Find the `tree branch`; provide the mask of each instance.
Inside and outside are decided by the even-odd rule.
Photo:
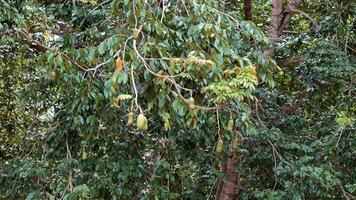
[[[282,31],[287,25],[295,12],[300,6],[303,2],[303,0],[293,0],[288,4],[287,9],[285,7],[284,9],[283,0],[273,0],[272,3],[272,16],[271,23],[267,31],[268,34],[271,39],[271,41],[270,48],[264,51],[263,55],[266,57],[271,56],[274,54],[275,50],[275,46]]]
[[[68,61],[78,68],[82,71],[87,71],[87,67],[85,67],[81,65],[75,61],[71,59],[68,55],[55,49],[51,49],[51,48],[46,46],[35,40],[32,40],[27,32],[23,31],[19,31],[20,35],[24,36],[25,38],[24,42],[31,47],[35,49],[40,52],[44,53],[50,50],[56,51],[60,54]]]

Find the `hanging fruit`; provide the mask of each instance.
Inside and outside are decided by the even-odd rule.
[[[133,39],[135,39],[135,40],[139,38],[139,30],[136,28],[133,29],[133,33],[132,37],[133,35]]]
[[[133,124],[134,118],[134,114],[135,113],[132,112],[128,113],[128,118],[127,125],[125,125],[129,127]]]
[[[223,150],[223,140],[219,139],[216,144],[216,152],[219,156],[222,152]]]
[[[85,160],[87,159],[87,155],[86,151],[83,151],[82,155],[82,159]]]
[[[233,130],[234,125],[234,121],[233,118],[230,118],[228,122],[227,131],[232,132]]]
[[[232,141],[232,150],[235,151],[237,150],[238,144],[238,139],[236,138],[235,137]]]
[[[148,128],[148,121],[146,117],[145,117],[142,113],[138,115],[137,120],[137,128],[139,131],[143,131],[142,132],[147,130]]]
[[[51,74],[51,79],[52,81],[56,81],[57,79],[57,73],[54,71],[52,71]]]
[[[195,101],[193,97],[192,97],[188,99],[188,104],[190,109],[194,109],[195,107],[194,102],[195,104]]]

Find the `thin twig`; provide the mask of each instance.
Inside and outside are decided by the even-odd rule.
[[[172,83],[181,89],[192,92],[192,89],[185,88],[179,85],[172,79],[167,76],[159,74],[151,70],[151,69],[145,60],[140,54],[137,49],[136,42],[136,40],[133,40],[133,48],[136,54],[142,62],[144,66],[146,69],[147,70],[152,74],[158,77],[165,78]]]
[[[355,200],[356,198],[356,197],[346,191],[345,190],[340,182],[339,185],[343,193],[344,197],[348,200],[352,199]]]
[[[181,2],[187,14],[187,16],[190,16],[189,12],[184,2],[184,0],[181,0]]]
[[[217,125],[217,132],[219,140],[221,140],[220,130],[221,132],[220,126],[219,113],[219,109],[216,109],[216,117],[217,123],[216,121]]]
[[[313,26],[317,27],[317,25],[314,19],[311,17],[306,13],[298,9],[294,8],[290,8],[290,11],[298,13],[306,17],[312,22]]]
[[[186,103],[190,103],[186,100],[182,95],[181,96],[180,89],[190,92],[191,94],[193,91],[192,89],[186,88],[176,83],[176,82],[172,77],[164,75],[159,74],[153,71],[150,66],[149,66],[145,60],[141,55],[137,49],[137,44],[136,46],[137,41],[135,40],[133,40],[133,49],[136,54],[141,61],[146,70],[157,77],[164,78],[173,84],[176,89],[177,92],[179,97],[181,97]],[[202,110],[214,110],[220,108],[221,108],[221,106],[209,107],[205,107],[196,105],[195,107]]]
[[[67,55],[63,53],[59,52],[63,57],[64,57],[70,62],[78,68],[82,70],[82,71],[86,71],[88,69],[84,67],[80,65],[80,64],[73,60]]]
[[[339,145],[339,143],[341,139],[343,133],[343,129],[342,129],[339,134],[338,141],[337,139],[336,147],[340,146]]]
[[[127,38],[124,44],[122,57],[122,61],[124,70],[126,70],[125,63],[125,59],[126,47],[129,40],[133,38],[132,36],[131,36]]]
[[[95,7],[91,10],[93,11],[97,9],[105,4],[110,2],[112,0],[107,0],[105,1],[104,1],[96,6],[97,7]]]
[[[112,60],[110,59],[108,59],[108,60],[102,63],[101,63],[94,67],[86,70],[86,72],[93,71],[94,71],[93,77],[94,77],[98,69],[103,66],[107,64]],[[121,51],[121,49],[119,49],[115,55],[112,57],[114,58],[118,57]]]
[[[69,190],[71,193],[73,188],[72,183],[72,172],[71,169],[69,175],[68,179],[68,183],[65,189],[64,190],[62,195],[60,199],[61,200],[63,199],[66,193],[66,192],[68,189],[69,187]],[[66,141],[66,148],[67,152],[66,153],[66,157],[67,159],[71,159],[71,153],[69,147],[67,139]]]
[[[69,191],[71,192],[73,191],[72,178],[72,170],[70,170],[68,179]],[[71,153],[67,140],[66,141],[67,155],[67,159],[72,159]]]
[[[37,50],[41,52],[46,52],[50,50],[57,52],[61,55],[67,60],[73,64],[75,66],[81,70],[85,72],[87,69],[87,67],[84,67],[75,61],[71,59],[68,55],[64,53],[59,51],[59,50],[48,47],[42,44],[38,41],[32,39],[29,34],[25,31],[22,30],[18,32],[28,40],[27,44],[28,43],[31,47],[32,45]]]
[[[133,12],[135,20],[135,27],[137,27],[138,21],[136,14],[135,5],[136,4],[134,0],[132,2],[133,10],[134,14]]]
[[[276,154],[283,163],[284,161],[284,163],[293,167],[293,165],[286,161],[279,153],[276,149],[272,142],[268,139],[267,141],[268,141],[271,146],[273,150],[273,152],[274,150]]]
[[[275,171],[277,168],[276,153],[275,152],[273,148],[272,149],[273,155],[274,165]],[[274,192],[276,185],[277,187],[277,176],[275,173],[275,180],[276,178],[275,183],[273,189]]]
[[[213,190],[215,187],[215,182],[211,187],[209,194],[207,198],[207,200],[209,200]],[[215,180],[216,180],[216,179],[215,178]]]
[[[224,15],[232,20],[236,23],[237,23],[237,26],[239,24],[239,20],[235,18],[229,14],[226,13],[215,8],[213,8],[214,12],[215,10],[216,12],[221,14]]]
[[[349,49],[354,53],[356,53],[356,50],[351,47],[348,45],[347,46],[348,50]]]
[[[131,67],[131,75],[132,83],[135,95],[135,99],[134,100],[137,107],[138,109],[139,107],[140,113],[143,113],[143,111],[141,107],[139,106],[138,101],[138,94],[136,86],[134,74],[133,65]],[[136,42],[136,40],[133,40],[134,45]]]
[[[160,1],[162,2],[162,13],[160,21],[162,24],[163,22],[165,11],[165,4],[164,0]]]
[[[66,188],[64,190],[60,199],[61,200],[63,199],[69,186],[69,184],[67,184]]]

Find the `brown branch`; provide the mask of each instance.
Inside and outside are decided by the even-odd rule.
[[[280,109],[283,114],[286,115],[294,114],[298,109],[299,108],[303,106],[305,102],[310,101],[310,100],[313,96],[315,89],[319,89],[320,90],[325,89],[331,86],[331,83],[319,82],[314,85],[314,87],[316,88],[312,89],[307,88],[300,91],[295,94],[296,99],[295,103],[287,105],[282,106]]]
[[[87,72],[87,68],[84,67],[80,65],[80,64],[73,60],[67,55],[63,53],[59,53],[64,56],[65,60],[66,59],[78,68],[85,72],[86,70]]]
[[[316,27],[316,25],[317,25],[315,21],[311,16],[304,12],[298,9],[292,8],[294,9],[291,9],[289,10],[296,13],[300,13],[299,14],[304,16],[309,19],[314,27]]]
[[[252,21],[252,0],[244,0],[244,8],[245,20],[248,21],[246,20]]]
[[[295,31],[287,30],[283,30],[282,33],[293,34],[299,34],[299,32]]]
[[[351,49],[352,54],[356,55],[356,50],[351,47],[347,45],[347,47],[350,51]]]
[[[81,70],[85,72],[86,70],[87,72],[87,67],[84,67],[77,62],[72,59],[66,54],[58,51],[59,50],[51,49],[51,48],[46,46],[42,44],[38,41],[34,40],[31,39],[29,33],[28,33],[24,31],[19,31],[20,35],[24,36],[25,39],[23,40],[26,44],[40,52],[44,53],[50,50],[56,51],[60,54],[68,61]]]
[[[303,55],[300,55],[298,56],[286,59],[281,60],[277,60],[278,67],[279,66],[283,68],[293,67],[294,66],[302,62],[304,62],[304,60],[305,60]]]
[[[25,37],[25,38],[24,42],[31,47],[35,49],[40,52],[44,53],[50,49],[44,45],[43,45],[37,41],[33,40],[29,40],[30,36],[27,32],[23,31],[19,31],[20,34]]]
[[[298,9],[303,2],[303,0],[293,0],[288,4],[286,9],[284,9],[285,17],[283,22],[280,26],[279,31],[278,29],[280,35],[281,33],[281,32],[287,25],[291,19],[292,17]]]

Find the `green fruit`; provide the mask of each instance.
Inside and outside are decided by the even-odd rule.
[[[167,120],[164,122],[164,127],[165,131],[167,131],[171,130],[170,122]]]
[[[230,132],[234,131],[233,130],[234,125],[234,121],[231,117],[228,122],[227,130]]]
[[[134,113],[132,112],[131,111],[128,115],[128,120],[127,125],[128,127],[132,125],[134,120]]]
[[[57,75],[55,71],[52,71],[51,74],[51,80],[56,81],[57,79]]]
[[[216,152],[217,154],[221,154],[223,150],[223,142],[221,139],[217,141],[216,146]]]
[[[84,150],[82,154],[82,158],[83,160],[87,159],[87,154]]]
[[[142,131],[146,131],[148,129],[148,125],[147,118],[144,125],[144,126],[142,130]]]
[[[198,128],[197,127],[197,119],[194,118],[192,121],[193,130],[194,129]]]
[[[133,31],[133,39],[138,39],[139,37],[139,32],[137,28],[134,28]]]
[[[194,109],[195,107],[194,102],[195,104],[195,101],[193,97],[192,97],[188,99],[188,104],[190,109]]]
[[[232,150],[236,151],[238,144],[238,139],[236,138],[234,138],[232,142]]]
[[[145,117],[142,113],[138,115],[137,120],[137,129],[140,131],[146,131],[148,128],[148,121],[146,117]]]
[[[156,74],[163,75],[164,71],[162,70],[161,70]]]

